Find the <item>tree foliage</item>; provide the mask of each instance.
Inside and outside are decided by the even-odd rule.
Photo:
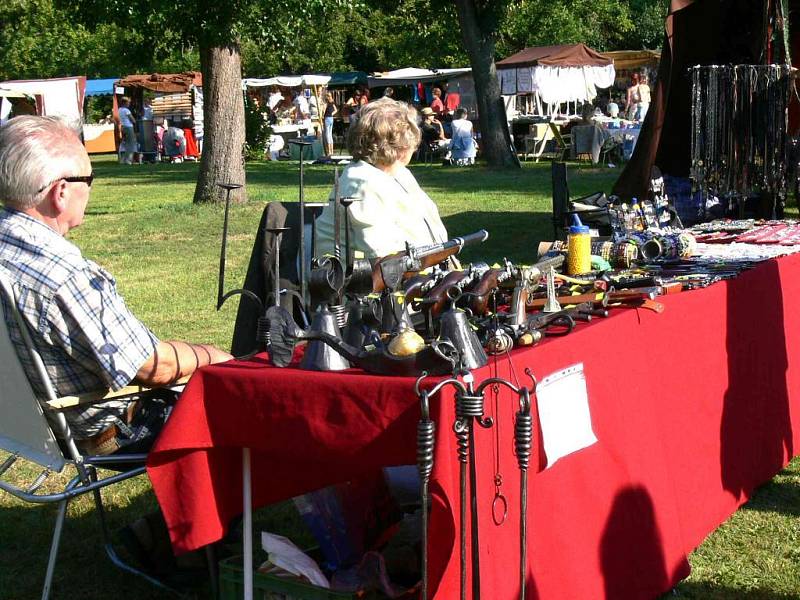
[[[143,0],[135,3],[119,0],[6,0],[0,3],[0,80],[75,75],[111,77],[143,72],[177,72],[200,68],[198,45],[203,41],[239,39],[245,76],[270,76],[275,74],[356,69],[366,71],[386,70],[405,66],[436,67],[464,66],[468,61],[459,30],[454,3],[428,0],[386,0],[321,2],[246,0],[212,4],[186,0]],[[600,50],[657,48],[661,45],[668,0],[521,0],[488,3],[497,9],[497,59],[528,46],[583,42]]]
[[[582,42],[600,51],[625,49],[630,50],[660,47],[663,36],[663,25],[668,6],[668,0],[546,0],[520,0],[511,5],[499,33],[498,51],[506,56],[526,47]]]

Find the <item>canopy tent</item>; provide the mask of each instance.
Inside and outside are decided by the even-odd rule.
[[[81,76],[49,79],[8,81],[0,82],[0,86],[7,92],[0,97],[0,120],[5,121],[11,112],[12,105],[9,96],[12,92],[35,98],[36,102],[36,112],[41,115],[61,117],[79,127],[82,120],[83,110],[83,99],[86,82],[86,78]]]
[[[94,79],[86,81],[86,87],[85,96],[93,96],[112,95],[114,92],[114,86],[119,78],[108,78],[106,79]]]
[[[423,83],[430,82],[445,81],[471,74],[471,68],[424,69],[411,67],[385,72],[374,73],[368,77],[367,83],[369,88],[390,86],[411,85],[421,82]]]
[[[614,63],[611,59],[581,43],[577,44],[526,48],[519,52],[496,63],[501,90],[504,95],[533,94],[549,105],[578,101],[583,102],[590,102],[597,96],[597,88],[605,89],[613,85],[615,77]]]
[[[331,73],[331,80],[327,83],[328,87],[337,87],[361,85],[367,85],[368,77],[366,73],[361,71],[349,71],[345,72],[337,72]]]
[[[602,53],[612,60],[616,71],[631,70],[646,68],[657,68],[661,55],[661,51],[647,50],[623,50]]]
[[[176,74],[142,74],[130,75],[117,81],[114,85],[117,87],[146,90],[163,93],[184,93],[190,91],[193,87],[198,88],[202,88],[202,76],[200,72],[192,71]]]
[[[325,75],[305,74],[307,75],[278,76],[264,79],[252,78],[247,78],[242,80],[242,85],[243,89],[250,87],[263,87],[274,86],[295,88],[304,87],[324,86],[328,84],[331,79],[331,75]]]

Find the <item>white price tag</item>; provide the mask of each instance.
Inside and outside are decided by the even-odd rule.
[[[585,376],[582,363],[565,368],[546,377],[537,385],[536,394],[539,417],[547,460],[548,469],[560,458],[596,443],[597,439],[592,429]]]

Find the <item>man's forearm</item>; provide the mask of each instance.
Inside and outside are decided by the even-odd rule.
[[[149,386],[167,385],[191,374],[200,367],[220,361],[220,351],[212,346],[200,344],[193,344],[181,341],[160,341],[153,354],[140,369],[136,377],[137,381]]]

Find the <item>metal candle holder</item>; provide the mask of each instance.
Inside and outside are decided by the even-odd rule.
[[[421,384],[428,374],[424,374],[416,381],[415,392],[420,399],[422,416],[417,427],[417,465],[421,480],[422,519],[422,582],[421,599],[427,600],[428,586],[428,520],[427,515],[429,482],[433,467],[435,436],[435,425],[430,416],[430,399],[447,386],[454,388],[456,404],[456,420],[453,426],[457,438],[459,467],[460,497],[460,599],[467,600],[466,584],[467,564],[466,552],[467,494],[467,467],[469,463],[471,495],[472,599],[480,599],[480,576],[476,481],[476,466],[474,454],[474,421],[485,428],[493,426],[493,418],[483,418],[485,391],[489,386],[504,386],[519,396],[519,407],[515,420],[515,451],[520,472],[520,552],[519,575],[520,599],[525,600],[527,560],[527,474],[532,444],[531,394],[536,390],[536,380],[529,368],[525,370],[532,382],[532,388],[519,387],[504,379],[497,377],[487,378],[475,389],[472,374],[468,371],[461,370],[462,381],[454,377],[441,381],[429,390],[421,390]]]

